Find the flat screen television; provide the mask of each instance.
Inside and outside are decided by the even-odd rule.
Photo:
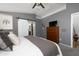
[[[57,25],[57,21],[51,21],[50,23],[49,21],[49,26],[56,26]]]

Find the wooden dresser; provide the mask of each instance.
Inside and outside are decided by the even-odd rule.
[[[59,27],[58,26],[54,26],[52,27],[47,27],[47,39],[57,43],[59,43]]]

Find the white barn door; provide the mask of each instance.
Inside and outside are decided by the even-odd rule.
[[[19,37],[28,36],[30,34],[28,33],[29,25],[28,20],[20,19],[18,21],[18,35]]]

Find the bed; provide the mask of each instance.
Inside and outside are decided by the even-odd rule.
[[[0,31],[0,56],[79,56],[79,48],[73,48],[67,47],[63,45],[59,44],[56,44],[56,43],[41,37],[34,36],[30,36],[20,37],[16,36],[13,32],[10,32],[10,33],[6,31]]]
[[[27,36],[23,37],[19,37],[20,41],[20,44],[14,45],[13,44],[12,51],[10,51],[0,50],[0,56],[61,56],[62,54],[60,49],[58,45],[57,44],[46,39],[39,37],[35,37],[37,36],[33,37],[35,36]]]

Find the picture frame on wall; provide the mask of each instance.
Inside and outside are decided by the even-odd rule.
[[[0,14],[0,29],[5,30],[12,30],[13,28],[13,19],[11,15],[4,14]]]

